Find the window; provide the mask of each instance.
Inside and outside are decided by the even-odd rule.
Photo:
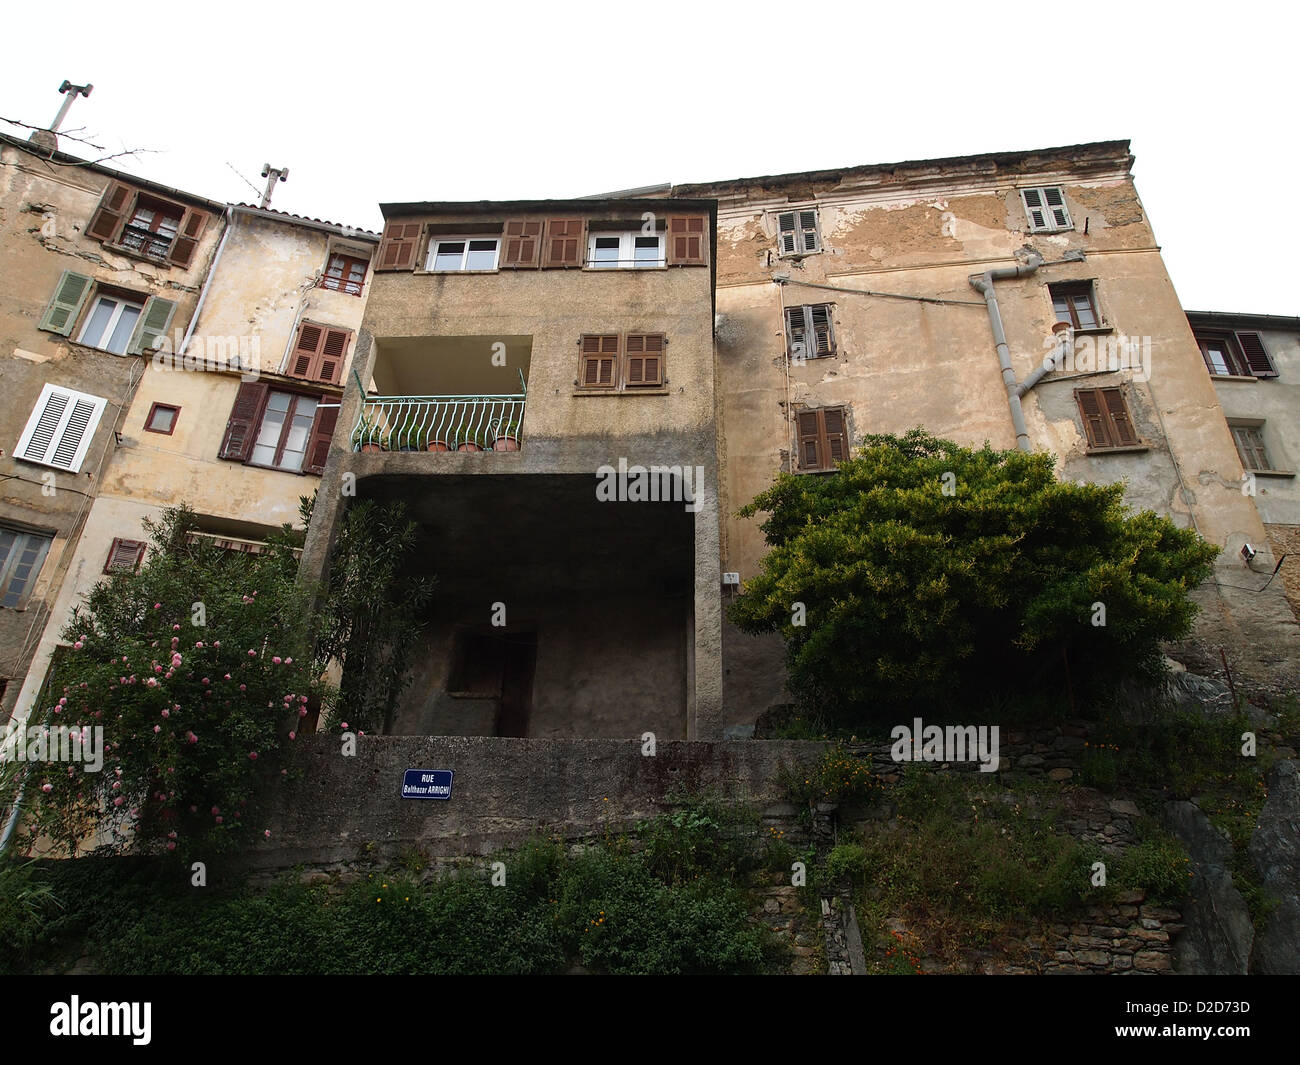
[[[116,250],[161,263],[168,263],[187,268],[192,264],[199,241],[209,219],[208,212],[157,197],[118,182],[110,182],[86,229],[87,235]]]
[[[666,265],[663,234],[645,235],[637,232],[590,233],[588,245],[588,268],[642,268],[662,266]]]
[[[437,238],[430,241],[427,269],[431,271],[456,272],[496,270],[500,238]]]
[[[258,381],[241,383],[228,420],[218,458],[290,472],[319,474],[324,470],[339,411],[339,405],[318,394],[275,389]]]
[[[157,348],[170,325],[177,305],[174,301],[122,292],[101,287],[90,277],[70,271],[63,271],[39,324],[39,329],[71,338],[80,320],[81,328],[76,342],[120,355],[133,355]],[[92,309],[82,318],[83,311],[89,305]]]
[[[1278,377],[1276,368],[1258,332],[1199,332],[1195,333],[1197,342],[1210,373],[1216,376],[1261,377]]]
[[[787,308],[785,312],[787,347],[788,354],[794,359],[816,358],[836,354],[832,329],[831,304],[820,304]]]
[[[106,575],[117,572],[129,572],[134,573],[138,570],[146,549],[146,543],[142,541],[114,538],[103,571]]]
[[[1118,388],[1080,389],[1074,392],[1081,413],[1086,432],[1089,451],[1139,447],[1144,446],[1137,435],[1122,391]]]
[[[150,432],[171,435],[174,431],[180,408],[154,402],[145,421],[144,430]]]
[[[98,297],[78,337],[78,343],[102,349],[120,355],[126,354],[136,324],[143,310],[143,304],[116,297],[104,295]]]
[[[331,384],[339,382],[351,335],[350,330],[305,320],[300,323],[299,332],[286,369],[288,375],[297,378]]]
[[[1020,190],[1030,232],[1055,232],[1073,229],[1073,226],[1061,187],[1034,187]]]
[[[388,222],[385,226],[376,262],[376,271],[411,270],[416,262],[416,254],[421,232],[421,224],[417,222]]]
[[[321,287],[358,296],[361,296],[368,265],[368,260],[344,254],[332,254],[320,283]]]
[[[812,208],[780,213],[777,218],[778,239],[781,257],[815,253],[822,251],[817,226],[817,210]]]
[[[52,540],[50,536],[0,526],[0,606],[16,609],[24,608]]]
[[[621,390],[663,386],[665,382],[664,359],[667,340],[663,334],[644,334],[630,333],[623,337],[618,334],[584,335],[580,340],[581,355],[578,385],[584,389]]]
[[[15,449],[15,458],[78,473],[107,402],[105,399],[46,383]]]
[[[1233,438],[1244,468],[1250,471],[1270,471],[1274,469],[1267,455],[1263,438],[1263,423],[1251,424],[1239,424],[1229,423]]]
[[[1074,329],[1084,330],[1101,328],[1102,322],[1098,310],[1092,281],[1050,284],[1049,289],[1057,322],[1069,323]]]
[[[795,416],[798,439],[797,468],[801,471],[816,471],[831,470],[848,456],[848,436],[844,407],[832,407],[801,411]]]
[[[317,398],[283,392],[271,392],[261,422],[250,460],[251,464],[267,466],[297,472],[302,470],[318,402]]]

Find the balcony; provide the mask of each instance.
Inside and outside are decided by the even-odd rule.
[[[518,451],[521,447],[526,394],[522,391],[516,394],[397,396],[367,396],[350,438],[353,452],[378,451]]]

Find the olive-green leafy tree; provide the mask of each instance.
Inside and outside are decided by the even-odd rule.
[[[748,633],[781,632],[787,643],[790,685],[807,705],[833,720],[856,723],[910,708],[970,706],[990,697],[1063,682],[1066,669],[1081,694],[1160,670],[1160,642],[1186,636],[1197,609],[1187,593],[1209,575],[1218,549],[1153,512],[1131,513],[1123,506],[1123,485],[1078,484],[1056,479],[1050,454],[966,448],[914,428],[904,436],[868,435],[861,450],[830,475],[784,475],[739,512],[743,516],[766,515],[761,527],[771,549],[729,612],[734,623]]]

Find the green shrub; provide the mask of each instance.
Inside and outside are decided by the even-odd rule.
[[[1108,885],[1112,884],[1122,889],[1144,891],[1150,899],[1169,905],[1179,905],[1188,892],[1190,878],[1190,861],[1186,851],[1178,841],[1168,834],[1161,833],[1128,848],[1115,864],[1108,879]]]

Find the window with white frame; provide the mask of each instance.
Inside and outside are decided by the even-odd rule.
[[[777,227],[779,252],[782,257],[815,253],[822,250],[818,230],[817,208],[806,208],[798,210],[778,213],[777,218]]]
[[[1074,229],[1061,187],[1033,187],[1019,190],[1031,232],[1054,232]]]
[[[46,383],[14,451],[15,458],[78,473],[107,402],[104,398],[82,393]]]
[[[589,233],[587,264],[589,268],[652,268],[666,265],[664,234],[644,234],[638,231],[620,232],[609,231]]]
[[[143,310],[143,303],[138,303],[117,295],[99,295],[94,304],[77,339],[79,343],[111,352],[118,355],[126,355],[137,324]]]
[[[426,268],[431,271],[450,272],[481,271],[496,270],[498,261],[499,237],[458,237],[452,238],[434,237],[430,241]]]
[[[16,609],[22,608],[26,603],[52,540],[51,536],[0,526],[0,606]]]

